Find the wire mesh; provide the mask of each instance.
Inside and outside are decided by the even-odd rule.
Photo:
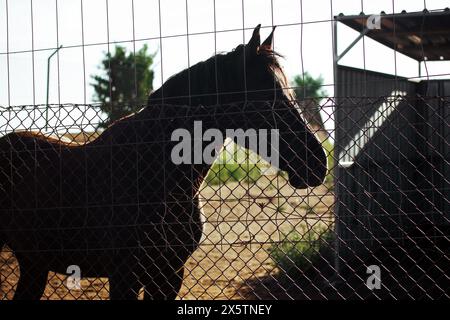
[[[76,123],[95,129],[97,124],[78,120],[101,111],[95,105],[54,105],[50,115],[65,113],[75,124],[39,133],[37,123],[45,114],[45,106],[27,106],[2,109],[2,119],[18,119],[14,128],[8,121],[2,139],[2,192],[11,196],[2,198],[2,241],[5,245],[1,258],[3,299],[12,299],[20,281],[29,282],[25,291],[39,289],[33,286],[40,271],[46,276],[42,299],[107,299],[113,271],[120,270],[124,290],[136,282],[133,293],[143,298],[142,286],[146,285],[151,298],[210,299],[234,299],[251,298],[268,299],[397,298],[448,298],[448,212],[450,187],[448,177],[448,109],[450,101],[447,97],[389,96],[372,98],[330,98],[318,107],[330,117],[344,113],[353,122],[350,127],[338,125],[333,133],[311,127],[327,154],[328,170],[323,183],[312,188],[296,189],[289,182],[289,174],[261,161],[256,164],[249,162],[249,151],[236,145],[232,149],[237,163],[215,163],[200,169],[194,164],[172,174],[160,175],[161,168],[174,168],[163,164],[154,145],[174,145],[167,135],[126,142],[130,132],[122,128],[118,137],[108,138],[108,131],[87,130]],[[254,117],[254,113],[275,112],[267,107],[252,108],[247,103],[240,113],[235,113],[244,106],[240,103],[218,116],[207,107],[191,108],[163,105],[143,120],[132,120],[133,128],[143,125],[152,132],[171,132],[173,126],[188,126],[198,119],[213,126],[227,119]],[[367,269],[371,264],[381,267],[381,290],[369,290],[367,286]],[[359,108],[369,110],[399,100],[394,112],[383,110],[373,119],[373,112],[359,113],[356,120],[350,113]],[[81,278],[78,288],[70,285],[69,265],[80,266]],[[194,194],[184,193],[182,179],[198,187]],[[162,195],[156,185],[171,188],[167,195]],[[371,139],[357,139],[356,128]],[[148,151],[156,161],[145,166]],[[196,170],[205,174],[183,176]],[[280,161],[288,164],[295,161],[289,158]],[[286,137],[287,131],[281,131],[280,138]],[[50,143],[40,145],[38,138]],[[35,121],[27,122],[32,113]],[[26,145],[31,136],[34,144]],[[192,181],[201,175],[203,181]],[[347,145],[344,136],[351,136]],[[14,142],[11,137],[23,137]]]
[[[190,1],[139,1],[16,1],[0,0],[0,68],[0,120],[0,300],[21,299],[79,300],[132,299],[446,299],[450,297],[449,261],[450,167],[449,135],[450,97],[448,71],[429,62],[424,52],[442,54],[449,40],[441,30],[429,30],[430,14],[448,15],[449,9],[428,8],[426,2],[410,5],[422,19],[418,31],[404,42],[408,28],[395,20],[400,13],[380,27],[398,51],[415,44],[420,74],[403,69],[412,62],[396,52],[376,51],[363,24],[360,33],[342,36],[339,22],[345,20],[338,10],[355,12],[376,11],[400,12],[394,0],[385,7],[362,1],[358,5],[326,0],[311,3],[303,1]],[[305,85],[290,83],[279,61],[286,48],[285,66],[299,71],[298,80],[306,82],[309,68],[326,73],[315,94]],[[103,57],[103,101],[94,95],[89,75]],[[153,50],[151,80],[141,75],[140,51],[147,46]],[[112,69],[123,72],[121,81],[131,83],[128,98],[122,98]],[[129,70],[113,59],[119,46],[131,52]],[[233,38],[237,59],[227,63],[228,38]],[[264,142],[271,152],[258,156],[253,141]],[[257,59],[249,55],[256,28],[258,32]],[[351,36],[361,37],[361,47],[351,45],[339,54],[342,45],[352,41]],[[187,76],[176,84],[170,75],[183,69]],[[259,32],[273,32],[260,44]],[[282,36],[273,38],[274,25]],[[213,56],[208,63],[194,63],[208,57]],[[189,144],[175,139],[188,136]],[[136,114],[113,121],[141,108]],[[351,61],[360,68],[343,66]],[[155,92],[151,81],[162,86]],[[369,71],[378,68],[387,73]]]

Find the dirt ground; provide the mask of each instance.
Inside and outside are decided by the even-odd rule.
[[[296,190],[289,186],[283,178],[264,177],[255,184],[249,185],[235,182],[220,186],[203,186],[201,193],[201,206],[204,219],[203,236],[199,247],[186,262],[183,284],[178,299],[241,299],[251,297],[256,299],[261,298],[273,298],[270,292],[275,292],[273,287],[282,285],[276,279],[278,271],[266,250],[274,243],[283,238],[283,234],[295,228],[298,232],[305,232],[304,227],[331,228],[334,220],[332,210],[335,196],[324,184],[314,189]],[[65,284],[66,276],[49,272],[49,281],[42,299],[108,299],[108,280],[104,278],[93,279],[86,278],[81,281],[82,290],[68,290]],[[0,299],[11,299],[19,276],[19,268],[12,252],[6,246],[0,256],[1,284]]]

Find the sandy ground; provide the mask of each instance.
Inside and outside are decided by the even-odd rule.
[[[266,294],[271,291],[270,287],[279,271],[269,256],[267,249],[274,243],[283,238],[283,234],[294,228],[303,233],[305,227],[331,228],[333,223],[332,209],[334,202],[334,194],[324,185],[312,189],[296,190],[289,186],[283,178],[279,177],[271,182],[263,177],[254,185],[231,183],[221,186],[203,186],[201,194],[201,205],[204,218],[204,231],[200,246],[186,262],[183,285],[179,293],[179,299],[241,299],[249,296],[245,293],[251,292],[254,298],[272,298]],[[82,290],[68,290],[65,284],[66,276],[49,272],[49,281],[42,299],[109,299],[107,278],[83,279],[81,283]],[[0,299],[11,299],[20,273],[14,256],[6,246],[0,256],[1,284]],[[265,292],[260,296],[258,292]]]

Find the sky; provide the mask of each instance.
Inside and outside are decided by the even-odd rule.
[[[277,26],[274,42],[275,50],[284,56],[281,62],[289,79],[305,71],[316,77],[322,75],[327,95],[333,96],[333,74],[332,17],[340,13],[347,14],[393,12],[422,10],[425,4],[428,9],[442,9],[450,5],[449,0],[286,0],[74,0],[0,0],[0,106],[13,106],[46,104],[47,58],[59,45],[63,46],[51,60],[49,94],[49,103],[93,103],[92,75],[101,73],[98,67],[105,52],[112,51],[116,42],[130,50],[138,50],[145,44],[156,54],[154,66],[155,76],[153,85],[155,90],[172,75],[219,52],[225,52],[250,39],[253,27],[262,23],[261,38],[265,38],[270,32],[273,25]],[[369,39],[365,38],[364,42],[360,41],[340,62],[341,64],[383,72],[414,78],[418,75],[417,62]],[[342,51],[359,34],[340,24],[338,28],[338,51]],[[427,62],[428,74],[450,74],[450,62]],[[44,125],[37,114],[34,121],[37,126]],[[55,118],[50,115],[50,125],[57,125]],[[6,123],[0,123],[0,128],[4,128]],[[88,113],[85,120],[94,115]]]

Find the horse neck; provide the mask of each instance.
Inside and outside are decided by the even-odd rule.
[[[274,119],[270,105],[261,105],[261,103],[251,102],[240,102],[208,108],[206,107],[192,109],[192,115],[193,121],[198,121],[194,125],[194,133],[199,132],[206,133],[213,128],[214,142],[217,151],[219,146],[223,149],[224,143],[227,138],[231,138],[234,142],[243,147],[252,149],[252,151],[257,153],[260,146],[259,142],[268,143],[268,148],[272,147],[272,142],[271,131],[274,127]],[[201,172],[205,174],[210,167],[211,162],[205,162],[202,166],[198,166]],[[207,147],[212,142],[210,135],[202,140],[203,147]],[[265,129],[264,136],[261,136],[262,129]],[[222,140],[217,139],[216,132]],[[260,141],[261,138],[269,141]],[[200,136],[194,137],[198,140]],[[250,141],[250,145],[245,144]],[[228,148],[226,152],[231,152]]]

